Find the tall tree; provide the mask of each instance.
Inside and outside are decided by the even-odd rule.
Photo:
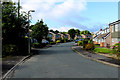
[[[42,19],[41,19],[40,23],[39,21],[32,27],[32,31],[31,36],[36,39],[37,39],[38,43],[42,44],[41,43],[43,38],[47,38],[48,33],[48,29],[47,25],[42,24],[44,23]]]
[[[80,35],[80,30],[78,29],[75,30],[76,34],[76,35]]]
[[[18,7],[16,7],[16,4],[12,2],[3,2],[2,5],[2,31],[3,45],[10,44],[18,45],[16,46],[18,47],[20,52],[21,51],[23,50],[23,52],[25,48],[23,49],[23,48],[25,44],[25,36],[27,32],[26,31],[26,24],[28,23],[27,20],[27,16],[25,16],[22,14],[19,15],[19,18],[17,15]]]
[[[68,30],[68,33],[73,40],[75,36],[75,33],[76,35],[75,29],[72,29]]]
[[[56,29],[55,34],[58,34],[60,32],[57,30]]]

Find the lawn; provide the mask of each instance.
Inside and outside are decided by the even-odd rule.
[[[112,53],[114,52],[110,49],[106,48],[96,48],[93,50],[97,53]]]

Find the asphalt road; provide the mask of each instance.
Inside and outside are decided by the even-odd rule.
[[[69,42],[71,43],[67,43],[56,45],[55,45],[52,47],[45,49],[40,50],[38,55],[32,57],[24,63],[14,72],[13,77],[14,78],[118,78],[118,68],[113,67],[108,65],[104,65],[104,64],[89,60],[89,59],[84,58],[72,51],[71,47],[73,44],[73,42]]]

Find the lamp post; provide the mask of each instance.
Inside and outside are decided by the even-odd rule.
[[[30,53],[30,48],[31,50],[30,45],[30,33],[29,29],[30,25],[29,20],[29,16],[30,12],[35,12],[35,10],[29,10],[28,13],[28,53]]]

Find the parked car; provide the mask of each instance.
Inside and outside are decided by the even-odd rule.
[[[49,44],[49,41],[47,40],[42,40],[42,44],[43,43]]]
[[[74,41],[76,42],[74,43],[77,43],[79,41],[83,41],[85,39],[78,39]]]

